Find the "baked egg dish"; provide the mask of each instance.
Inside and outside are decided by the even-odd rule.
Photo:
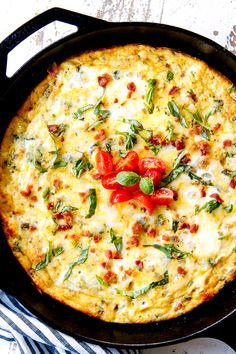
[[[234,280],[236,272],[236,88],[229,80],[198,59],[171,49],[133,44],[84,52],[49,68],[47,77],[32,92],[10,123],[1,144],[0,169],[0,204],[2,224],[9,245],[14,255],[40,291],[77,310],[108,322],[129,323],[144,323],[171,319],[186,313],[211,298],[228,282]]]

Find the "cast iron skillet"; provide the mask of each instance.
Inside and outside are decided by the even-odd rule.
[[[11,118],[32,89],[37,84],[46,76],[48,67],[54,62],[59,62],[71,55],[87,49],[106,47],[113,45],[131,43],[142,43],[157,46],[164,46],[180,50],[203,60],[229,78],[235,83],[236,73],[236,58],[226,50],[212,41],[188,31],[167,25],[144,23],[110,23],[80,14],[57,8],[53,8],[36,17],[21,27],[13,33],[0,44],[0,93],[1,139]],[[215,325],[216,331],[207,332],[208,335],[215,336],[222,332],[218,322],[224,321],[224,330],[228,322],[229,329],[235,323],[236,293],[236,282],[227,285],[220,293],[207,303],[200,306],[184,316],[171,320],[152,324],[134,325],[109,324],[87,316],[68,307],[52,299],[46,295],[39,293],[13,256],[1,230],[0,245],[0,287],[17,298],[29,309],[48,324],[76,337],[106,345],[144,347],[166,345],[191,338]],[[10,79],[6,75],[7,54],[18,44],[32,33],[55,20],[76,25],[78,29],[77,33],[71,35],[45,49],[28,62]],[[231,323],[225,320],[231,315]],[[234,340],[232,335],[231,346]]]

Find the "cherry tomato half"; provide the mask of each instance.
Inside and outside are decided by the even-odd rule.
[[[138,154],[134,151],[129,151],[124,158],[120,158],[116,163],[115,165],[115,169],[117,172],[124,171],[133,171],[137,168],[139,160],[139,158]]]
[[[134,192],[139,190],[139,182],[134,185],[132,186],[122,186],[121,188],[131,192]]]
[[[174,198],[174,193],[171,189],[165,188],[161,188],[157,190],[151,195],[151,198],[154,203],[154,204],[161,205],[167,205],[173,202]]]
[[[98,172],[102,175],[104,175],[112,171],[113,169],[113,164],[112,157],[108,152],[101,150],[97,153],[96,158]]]
[[[154,209],[154,204],[150,196],[143,193],[144,192],[138,191],[133,194],[133,199],[138,201],[142,207],[146,209],[151,215]]]
[[[114,190],[119,188],[122,186],[117,182],[116,177],[117,173],[116,172],[112,172],[107,174],[106,174],[102,177],[101,181],[102,185],[105,189]]]
[[[128,191],[123,189],[117,189],[111,193],[110,198],[110,203],[113,204],[119,203],[121,202],[125,202],[131,199],[132,197],[132,196],[131,192]]]
[[[156,169],[150,169],[145,172],[143,176],[145,177],[149,177],[153,181],[154,187],[157,187],[162,177],[161,173]]]
[[[138,167],[141,174],[143,174],[148,170],[153,170],[153,169],[157,170],[161,173],[164,173],[166,170],[166,166],[163,160],[160,159],[155,157],[147,157],[139,160]]]

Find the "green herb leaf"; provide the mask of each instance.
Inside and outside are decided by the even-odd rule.
[[[71,263],[65,275],[64,276],[63,281],[67,280],[70,276],[71,275],[73,270],[75,266],[85,263],[88,257],[89,249],[89,247],[86,248],[81,250],[81,252],[79,257],[76,262]]]
[[[166,129],[168,133],[165,138],[169,143],[172,139],[174,134],[174,127],[169,121],[168,124],[167,129]]]
[[[104,123],[104,118],[100,118],[102,119],[97,120],[89,126],[87,130],[88,132],[92,130],[103,123]]]
[[[231,204],[225,207],[224,208],[224,209],[227,213],[231,213],[233,209],[233,204]]]
[[[166,244],[162,246],[163,245],[156,244],[152,244],[154,245],[144,245],[144,247],[152,247],[159,250],[160,251],[164,253],[168,257],[166,258],[173,259],[181,259],[186,257],[190,255],[189,253],[183,252],[177,248],[172,244]]]
[[[236,87],[232,84],[232,85],[229,89],[228,91],[229,93],[233,93],[235,91]]]
[[[65,133],[65,131],[67,127],[67,125],[66,125],[62,123],[62,124],[59,125],[57,130],[53,132],[51,132],[49,133],[56,137],[59,137],[64,131]]]
[[[223,204],[214,199],[213,199],[208,202],[207,202],[202,206],[195,209],[195,214],[197,214],[201,211],[205,209],[207,213],[211,213],[216,209],[218,208]]]
[[[180,165],[182,160],[186,154],[186,150],[182,150],[177,156],[174,162],[173,169],[174,169]]]
[[[93,216],[95,213],[96,207],[97,205],[96,190],[92,188],[90,189],[89,190],[89,195],[88,199],[89,201],[89,211],[87,215],[86,214],[85,218],[89,218]]]
[[[48,246],[47,252],[46,253],[44,259],[35,266],[35,270],[38,271],[46,267],[52,260],[52,258],[57,256],[63,253],[64,251],[63,247],[59,246],[53,250],[51,241],[49,241]]]
[[[45,202],[47,201],[50,193],[50,188],[48,187],[46,187],[43,192],[42,195],[43,198]]]
[[[215,114],[215,113],[220,111],[224,104],[224,101],[222,100],[214,100],[213,104],[213,108],[205,115],[205,121],[207,121],[209,117]]]
[[[214,184],[210,181],[207,181],[205,180],[201,177],[195,174],[190,171],[188,174],[188,175],[192,181],[194,179],[196,180],[202,184],[206,186],[208,185],[211,186]]]
[[[121,74],[119,70],[117,70],[113,72],[113,75],[114,79],[119,80],[121,78]]]
[[[68,164],[69,163],[63,160],[59,160],[61,161],[55,161],[52,166],[53,169],[61,168],[62,167],[66,167]]]
[[[42,165],[42,158],[43,158],[42,154],[39,149],[36,149],[35,154],[33,160],[33,164],[36,169],[41,173],[43,173],[47,172],[48,168],[46,168],[43,166]]]
[[[173,220],[172,223],[172,229],[175,233],[177,231],[179,222],[178,220]]]
[[[64,252],[64,248],[61,246],[60,246],[56,247],[56,248],[52,250],[52,253],[54,257],[58,256]]]
[[[211,128],[206,124],[206,122],[208,118],[208,116],[205,116],[205,119],[203,120],[198,110],[194,113],[187,109],[184,109],[188,112],[192,119],[194,121],[199,125],[203,127],[203,129],[202,134],[201,134],[203,138],[209,141],[210,139],[210,132],[212,132]]]
[[[169,82],[172,80],[173,80],[174,76],[173,72],[169,71],[167,72],[166,81]]]
[[[61,211],[59,212],[64,213],[70,211],[75,211],[79,209],[70,205],[69,205],[67,206],[62,207]]]
[[[89,104],[87,105],[86,105],[78,109],[74,114],[74,119],[76,119],[80,118],[83,114],[85,112],[95,107],[93,106],[95,105]]]
[[[154,191],[154,187],[153,180],[151,178],[145,177],[143,178],[141,178],[139,185],[140,190],[144,193],[148,195],[152,194]]]
[[[117,294],[118,294],[130,297],[130,298],[135,299],[140,296],[146,293],[150,290],[158,286],[162,286],[166,285],[169,281],[168,271],[166,271],[163,275],[163,279],[159,281],[156,281],[151,283],[147,286],[138,290],[134,291],[127,291],[116,289]]]
[[[99,284],[105,287],[109,287],[109,284],[103,280],[100,276],[96,275],[96,278]]]
[[[83,155],[83,157],[77,161],[72,169],[73,174],[77,177],[80,178],[83,172],[87,171],[85,170],[90,170],[94,167],[93,166],[89,161],[87,157]]]
[[[154,90],[156,86],[157,82],[155,79],[150,79],[146,82],[148,82],[148,87],[147,92],[145,96],[145,105],[147,108],[149,113],[152,114],[154,110],[154,105],[153,100],[154,94]]]
[[[125,132],[117,132],[117,134],[123,135],[125,138],[125,147],[126,151],[132,149],[135,144],[136,144],[137,140],[137,139],[136,135],[131,133]]]
[[[175,117],[179,118],[180,122],[180,123],[183,127],[188,128],[188,125],[186,121],[184,116],[182,115],[181,114],[179,109],[177,105],[174,100],[168,102],[168,107],[171,115]]]
[[[120,184],[124,186],[132,186],[136,184],[140,180],[140,176],[137,173],[133,172],[129,172],[123,171],[125,172],[119,172],[116,177],[116,179],[118,182]]]
[[[123,240],[121,236],[117,237],[116,234],[112,228],[111,227],[110,232],[111,242],[113,243],[115,247],[118,252],[122,252],[123,246]]]
[[[180,165],[172,170],[164,179],[162,179],[158,187],[160,188],[164,187],[176,179],[180,174],[189,170],[190,166],[186,165]]]
[[[223,173],[223,174],[232,178],[236,177],[236,171],[232,171],[228,169],[226,169],[220,172]]]
[[[136,134],[140,133],[139,132],[139,131],[143,131],[144,129],[143,125],[141,123],[134,119],[123,119],[123,122],[128,123],[130,125],[130,129]]]
[[[101,108],[102,102],[105,92],[105,87],[103,93],[101,96],[98,100],[94,107],[94,114],[100,116],[101,116],[101,120],[103,120],[103,121],[110,115],[110,111],[106,110],[102,110]]]
[[[109,153],[111,153],[111,149],[112,151],[111,146],[109,143],[106,143],[105,146],[105,151]]]

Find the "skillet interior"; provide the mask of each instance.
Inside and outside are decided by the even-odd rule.
[[[0,285],[2,289],[14,295],[36,314],[50,324],[72,335],[78,336],[91,341],[98,341],[105,344],[125,346],[130,345],[140,346],[163,345],[188,338],[215,324],[231,314],[236,309],[236,282],[229,284],[209,302],[200,306],[188,314],[173,320],[153,324],[135,325],[122,325],[105,323],[77,312],[59,303],[45,295],[41,295],[31,283],[28,277],[15,260],[3,237],[0,237],[0,266],[2,270],[8,269],[1,274]],[[79,34],[74,34],[49,47],[31,60],[10,80],[5,81],[1,87],[2,95],[0,103],[2,122],[1,139],[10,119],[35,85],[45,77],[47,69],[54,61],[58,63],[70,55],[89,49],[105,47],[118,44],[135,43],[143,43],[158,46],[164,46],[180,50],[205,61],[234,82],[236,75],[236,59],[222,48],[211,41],[187,31],[181,30],[170,26],[138,23],[109,24],[105,22],[99,22],[99,30],[90,32],[90,24],[88,17],[87,28],[81,29]]]

